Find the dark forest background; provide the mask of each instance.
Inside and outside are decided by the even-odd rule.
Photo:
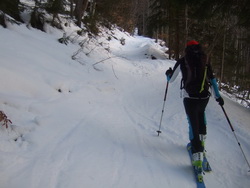
[[[60,16],[63,16],[68,19],[73,19],[76,24],[81,28],[87,28],[88,31],[95,35],[99,33],[98,27],[102,25],[109,27],[114,24],[133,34],[136,30],[139,35],[146,36],[153,38],[157,41],[164,41],[166,46],[170,49],[167,52],[170,59],[179,59],[183,54],[186,42],[194,39],[200,42],[209,56],[215,72],[220,84],[220,87],[230,93],[236,94],[238,98],[246,101],[250,99],[250,5],[250,0],[33,0],[33,5],[29,6],[17,0],[0,0],[0,23],[3,27],[7,27],[6,21],[18,24],[22,23],[21,13],[25,11],[30,13],[31,17],[29,23],[30,26],[44,31],[44,24],[47,23],[59,28],[61,27]],[[45,14],[50,14],[53,18],[48,20]]]

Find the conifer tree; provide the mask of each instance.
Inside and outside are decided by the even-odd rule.
[[[60,13],[64,13],[65,11],[63,5],[65,0],[48,0],[47,5],[46,3],[46,8],[47,12],[52,14],[53,16],[52,23],[51,21],[52,26],[55,26],[60,29],[62,28],[61,26],[61,22],[59,17],[58,14]],[[58,24],[56,21],[55,21],[56,17],[59,22]]]
[[[3,11],[1,12],[3,13],[0,12],[0,24],[5,27],[6,27],[5,18],[4,14],[5,15],[6,14],[10,16],[16,20],[20,22],[22,22],[20,15],[20,12],[18,7],[20,3],[20,1],[18,0],[1,0],[0,3],[0,11]]]

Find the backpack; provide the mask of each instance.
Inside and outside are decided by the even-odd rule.
[[[188,46],[186,49],[186,55],[185,55],[183,64],[184,64],[182,69],[184,70],[182,81],[181,88],[184,88],[191,98],[192,97],[205,97],[209,96],[210,92],[209,91],[209,84],[208,80],[207,75],[208,64],[206,55],[202,52],[200,45],[191,45],[193,46]]]

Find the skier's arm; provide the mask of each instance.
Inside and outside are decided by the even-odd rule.
[[[212,84],[213,93],[216,99],[220,97],[221,97],[219,92],[218,85],[216,79],[217,78],[214,78],[210,80],[211,86]]]
[[[224,105],[224,101],[220,94],[217,82],[215,77],[214,77],[212,69],[210,64],[208,64],[208,74],[210,81],[210,82],[212,86],[212,91],[214,95],[216,100],[221,106]]]

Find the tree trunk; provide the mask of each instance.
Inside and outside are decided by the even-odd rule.
[[[188,40],[188,6],[186,3],[185,8],[185,35],[184,42],[186,43]]]
[[[168,43],[169,59],[173,58],[172,57],[172,46],[171,42],[172,32],[172,26],[171,28],[172,20],[171,11],[170,13],[171,9],[171,6],[169,1],[166,3],[168,3],[167,10],[168,8],[167,12],[168,26]]]
[[[88,0],[77,0],[76,3],[75,11],[75,15],[77,22],[76,21],[77,26],[81,27],[81,24],[82,18],[86,9],[88,5]]]
[[[179,58],[180,50],[179,45],[180,47],[180,30],[179,23],[180,13],[178,8],[176,11],[176,15],[177,19],[176,17],[175,28],[176,26],[175,31],[176,40],[175,43],[175,60],[178,60]]]
[[[74,14],[73,6],[74,2],[74,0],[70,0],[70,17],[73,18]]]
[[[223,41],[222,60],[221,67],[221,71],[220,80],[219,87],[221,90],[221,84],[223,81],[224,67],[225,57],[225,53],[226,43],[225,45],[226,41],[226,29],[225,29]]]
[[[95,15],[96,5],[96,0],[92,0],[90,3],[90,12],[91,16]]]

